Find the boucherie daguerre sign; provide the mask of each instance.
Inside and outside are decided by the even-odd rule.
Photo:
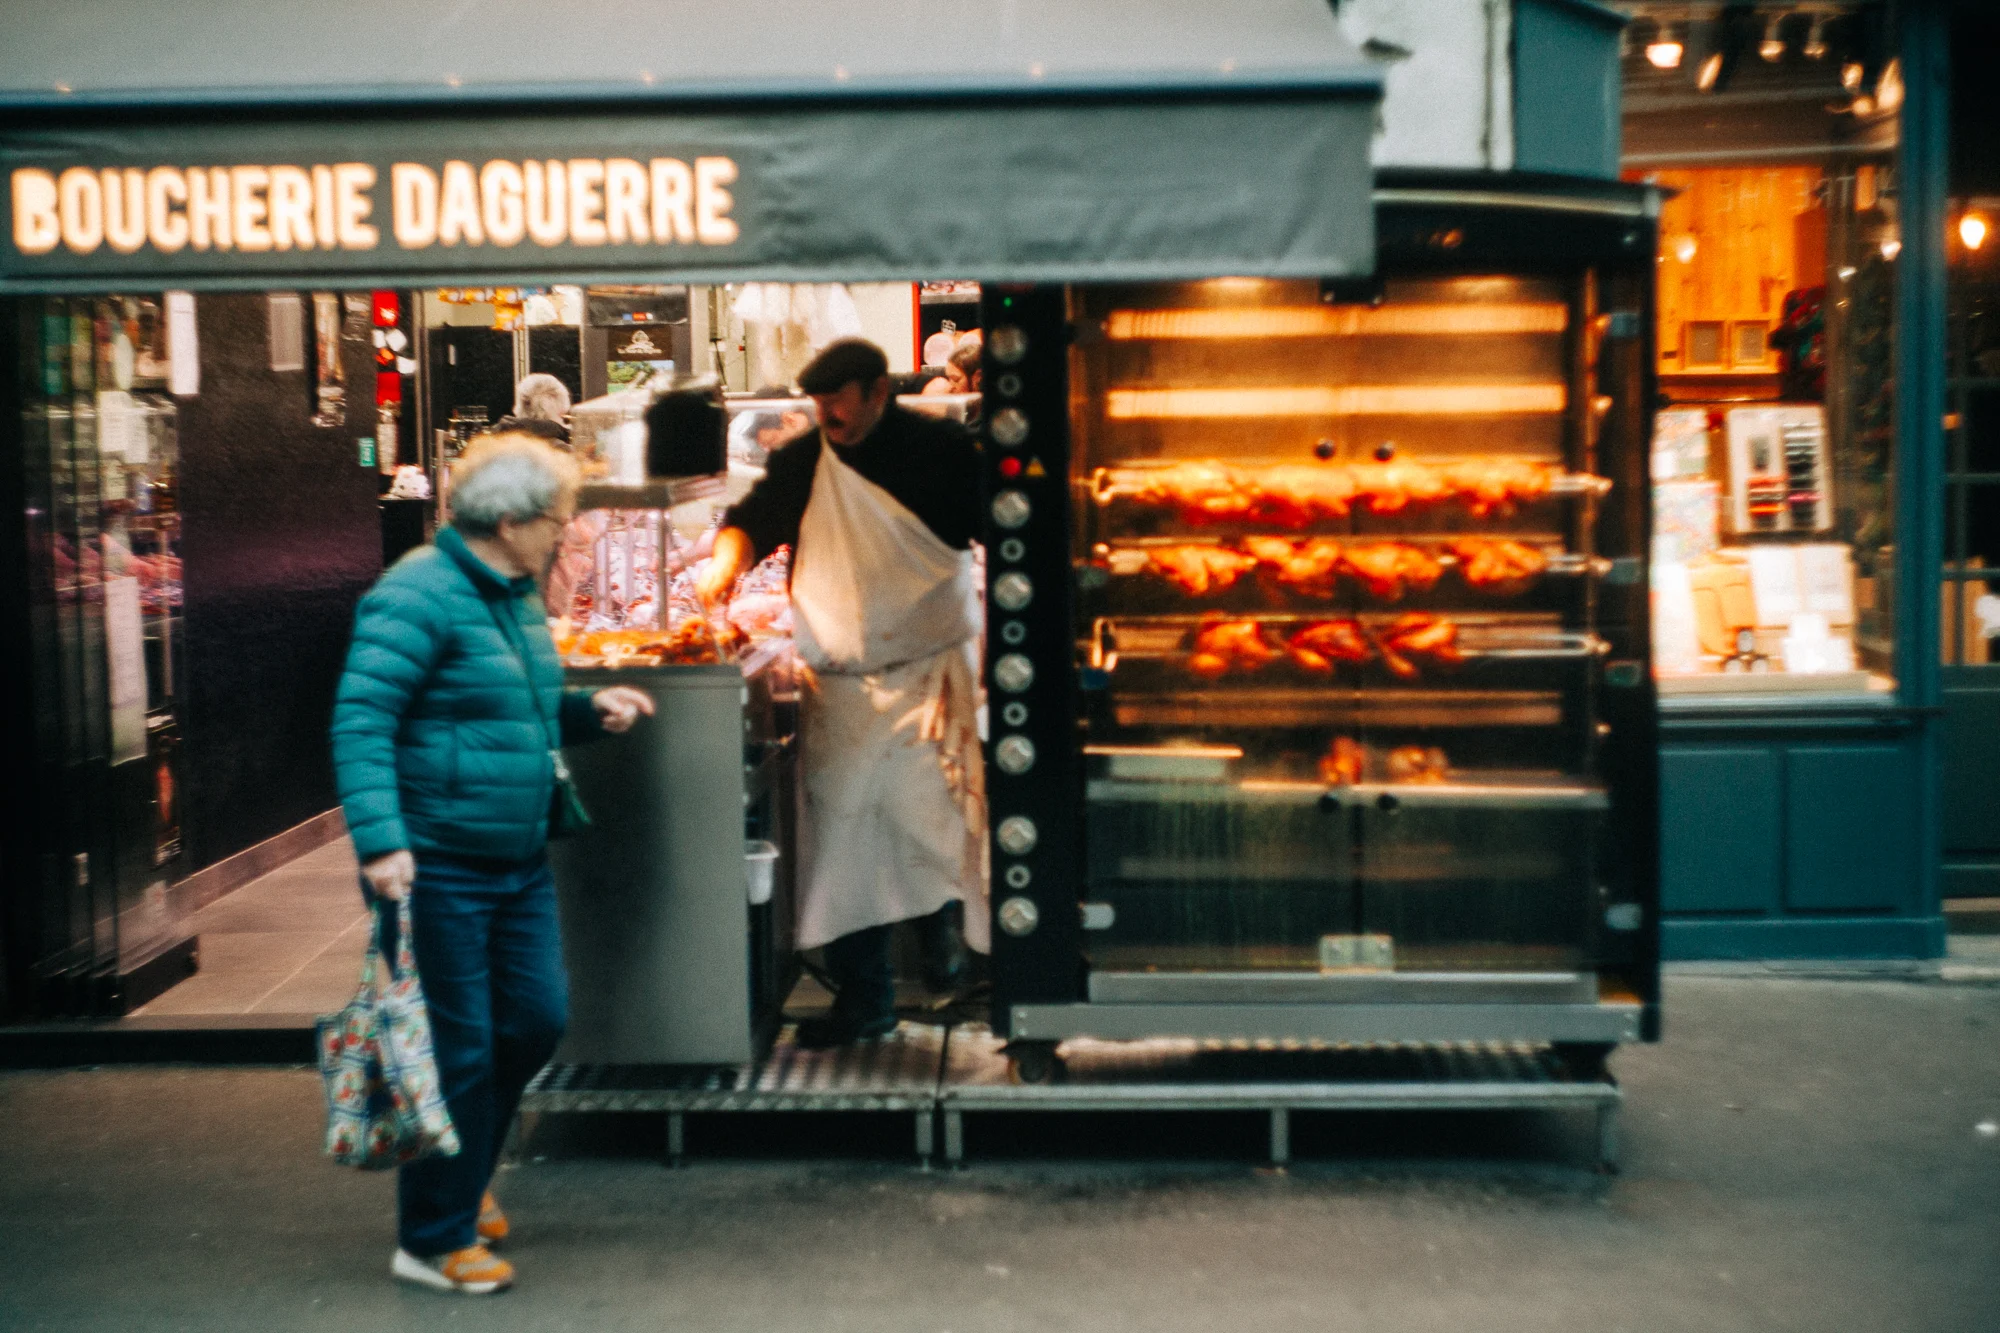
[[[0,186],[8,193],[0,229],[0,292],[398,283],[446,286],[557,280],[871,280],[937,276],[1032,281],[1248,274],[1341,276],[1371,267],[1373,242],[1367,159],[1368,103],[1281,99],[1132,104],[1015,102],[946,108],[916,103],[776,104],[735,113],[370,114],[338,119],[99,112],[90,120],[0,118]]]
[[[72,255],[201,252],[373,251],[385,243],[409,252],[441,247],[729,246],[740,237],[730,188],[739,170],[729,157],[707,156],[688,161],[674,157],[464,161],[392,163],[386,175],[367,162],[245,164],[197,166],[14,168],[9,178],[13,246],[23,256],[44,256],[60,248]]]

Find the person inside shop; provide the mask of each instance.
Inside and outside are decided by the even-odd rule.
[[[947,359],[943,374],[928,381],[922,391],[925,395],[981,393],[981,345],[976,332],[962,338]]]
[[[462,1150],[400,1166],[394,1277],[440,1290],[485,1294],[512,1284],[513,1267],[490,1252],[510,1228],[489,1187],[507,1129],[527,1082],[552,1055],[565,1027],[567,1003],[554,884],[545,850],[554,820],[568,810],[560,748],[607,733],[623,733],[655,708],[650,696],[629,686],[567,690],[536,587],[575,508],[579,476],[574,459],[538,437],[515,433],[479,436],[453,465],[450,524],[387,571],[362,600],[334,707],[330,733],[337,789],[370,901],[410,902],[416,968],[427,1004],[440,1083]],[[394,958],[396,914],[381,912],[382,948]]]
[[[921,921],[928,984],[949,990],[964,967],[964,945],[986,953],[985,792],[977,723],[980,598],[970,548],[979,520],[978,448],[962,426],[905,410],[891,401],[887,357],[873,343],[850,337],[828,345],[800,373],[799,384],[816,406],[820,424],[771,452],[765,477],[726,514],[696,591],[708,607],[726,599],[740,574],[783,544],[793,548],[790,596],[801,670],[801,819],[797,938],[800,949],[824,946],[826,969],[838,992],[831,1013],[799,1025],[798,1042],[818,1049],[884,1035],[895,1027],[891,926],[904,919]]]
[[[524,377],[516,385],[513,412],[496,423],[490,433],[522,433],[539,437],[566,449],[570,443],[570,434],[565,424],[571,407],[571,396],[565,384],[553,374],[537,372]]]

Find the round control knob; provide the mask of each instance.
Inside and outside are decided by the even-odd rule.
[[[1010,489],[1001,492],[993,498],[991,510],[995,522],[1004,529],[1019,529],[1029,520],[1032,510],[1028,497],[1020,490]]]
[[[1029,577],[1017,571],[1011,571],[1001,575],[993,584],[993,599],[1004,609],[1010,611],[1020,611],[1028,605],[1033,595],[1033,585]]]
[[[1010,372],[999,377],[997,381],[997,387],[1000,394],[1009,398],[1018,397],[1021,393],[1023,385],[1019,375]]]
[[[996,838],[1002,850],[1011,855],[1019,856],[1025,855],[1033,850],[1038,840],[1038,831],[1033,821],[1025,816],[1015,815],[1002,820],[996,831]]]
[[[1000,905],[997,915],[1002,929],[1011,936],[1023,937],[1033,932],[1038,925],[1039,913],[1033,901],[1025,897],[1015,896],[1007,899]]]
[[[1011,775],[1019,775],[1028,771],[1035,763],[1036,753],[1034,743],[1023,735],[1013,734],[1002,738],[995,748],[995,761],[1002,770]]]
[[[991,422],[991,435],[1002,447],[1011,448],[1018,446],[1029,436],[1029,422],[1027,416],[1017,407],[1005,407],[995,414]]]
[[[999,551],[1002,559],[1009,562],[1018,562],[1022,560],[1026,552],[1025,544],[1018,538],[1007,538],[1000,543]]]
[[[1014,325],[1002,325],[993,329],[986,341],[986,349],[1000,364],[1011,365],[1020,362],[1027,353],[1029,341],[1023,330]]]
[[[1026,690],[1033,682],[1035,673],[1032,661],[1022,653],[1007,653],[995,662],[993,676],[995,683],[1003,690],[1010,693],[1019,693]]]

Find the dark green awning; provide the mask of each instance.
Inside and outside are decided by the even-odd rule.
[[[0,50],[0,161],[11,195],[0,287],[16,290],[138,285],[263,286],[373,278],[410,284],[571,280],[907,279],[1085,280],[1234,274],[1340,277],[1372,264],[1368,147],[1380,79],[1341,39],[1325,0],[1148,0],[835,0],[719,6],[412,2],[273,7],[250,0],[161,8],[131,0],[79,0],[16,17]]]

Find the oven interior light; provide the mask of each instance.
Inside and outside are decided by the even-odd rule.
[[[1560,413],[1568,400],[1563,384],[1498,383],[1494,384],[1372,385],[1215,389],[1114,389],[1106,395],[1107,416],[1114,420],[1421,415],[1472,416]]]
[[[1112,311],[1106,322],[1106,335],[1113,340],[1163,339],[1215,339],[1418,334],[1497,334],[1560,333],[1568,327],[1569,308],[1560,302],[1477,304],[1415,303],[1375,307],[1325,306],[1135,310]]]

